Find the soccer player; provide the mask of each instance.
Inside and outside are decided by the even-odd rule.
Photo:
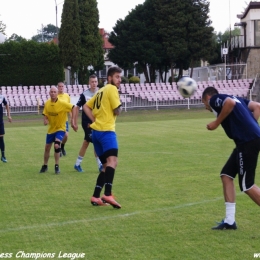
[[[58,174],[60,173],[59,164],[60,153],[61,147],[60,149],[60,144],[64,137],[66,132],[66,127],[67,113],[73,110],[74,105],[70,103],[62,101],[58,99],[58,89],[54,86],[52,86],[49,93],[51,98],[47,100],[44,106],[43,114],[44,118],[44,125],[50,124],[48,130],[46,137],[46,142],[44,154],[44,163],[41,168],[40,173],[45,173],[48,169],[48,162],[50,154],[50,150],[52,146],[53,142],[55,151],[54,155],[55,161],[55,173]],[[73,111],[72,114],[73,117]]]
[[[233,179],[238,175],[239,186],[241,191],[246,193],[256,204],[260,206],[260,188],[255,183],[255,174],[260,146],[260,128],[257,121],[260,115],[260,103],[229,95],[223,94],[219,94],[217,90],[213,87],[208,87],[203,91],[202,100],[206,109],[214,113],[218,117],[214,121],[207,124],[207,130],[214,130],[221,124],[227,136],[233,140],[235,144],[235,147],[226,163],[220,172],[220,176],[222,181],[226,212],[225,218],[216,226],[211,229],[217,230],[230,229],[232,230],[237,229],[235,218],[236,205],[235,200],[235,189]]]
[[[70,96],[66,93],[64,91],[64,86],[63,82],[59,82],[58,85],[58,99],[66,102],[70,103]],[[61,150],[60,155],[61,157],[66,155],[66,152],[64,148],[66,143],[68,139],[69,125],[68,120],[68,116],[67,114],[66,127],[66,133],[61,143]],[[71,111],[70,114],[70,119],[71,117]]]
[[[76,160],[74,167],[78,172],[83,172],[83,170],[81,167],[81,163],[83,159],[90,142],[92,143],[92,130],[89,126],[92,122],[84,112],[83,110],[82,113],[82,117],[81,124],[85,134],[84,139],[84,140],[80,149],[79,154]],[[89,78],[89,84],[90,88],[86,90],[81,94],[79,99],[74,109],[76,109],[75,116],[75,120],[77,120],[80,107],[82,107],[90,98],[94,96],[94,95],[98,90],[97,86],[98,84],[97,76],[92,74]],[[102,164],[94,150],[94,154],[98,166],[99,172],[102,170]]]
[[[103,165],[103,168],[97,178],[96,184],[93,195],[90,200],[92,205],[97,206],[103,206],[109,204],[116,208],[120,209],[121,205],[115,200],[112,194],[112,188],[115,171],[118,161],[117,157],[118,155],[118,144],[115,129],[115,123],[117,115],[119,115],[122,110],[118,91],[121,81],[121,76],[122,70],[118,67],[110,67],[107,73],[107,78],[108,84],[99,90],[83,107],[84,111],[93,123],[90,126],[92,130],[92,139],[95,150]],[[104,194],[100,199],[100,194],[104,186]],[[77,125],[74,125],[75,129],[77,129]]]
[[[7,101],[5,97],[1,94],[0,95],[0,143],[1,157],[1,161],[5,163],[7,163],[7,160],[5,156],[5,146],[4,139],[5,131],[4,127],[3,112],[3,105],[5,106],[7,113],[8,117],[8,121],[11,122],[12,122],[12,119],[10,115],[10,109]]]

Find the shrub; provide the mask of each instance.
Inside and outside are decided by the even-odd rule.
[[[121,79],[121,83],[125,84],[123,83],[129,83],[129,81],[127,77],[122,76]]]
[[[140,78],[136,76],[131,76],[133,77],[129,78],[129,83],[140,83]]]

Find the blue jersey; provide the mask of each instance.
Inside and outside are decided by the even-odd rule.
[[[233,99],[236,103],[231,113],[225,118],[221,124],[224,130],[229,138],[233,139],[236,144],[241,144],[255,139],[260,138],[260,128],[251,111],[249,110],[248,105],[250,101],[245,99],[224,94],[218,94],[211,97],[209,101],[209,104],[213,111],[217,117],[221,111],[226,99],[229,98]]]
[[[6,106],[7,104],[7,102],[4,96],[0,94],[0,123],[3,123],[3,105]]]

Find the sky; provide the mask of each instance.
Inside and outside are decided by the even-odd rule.
[[[6,24],[6,33],[8,38],[14,33],[27,39],[28,39],[37,34],[42,27],[48,24],[52,24],[56,25],[56,5],[57,7],[57,24],[60,28],[62,9],[64,1],[60,0],[0,0],[0,21]],[[226,29],[234,29],[234,23],[239,21],[236,14],[242,14],[247,5],[251,0],[210,0],[210,18],[215,31],[224,33]],[[115,24],[118,19],[123,19],[136,5],[144,3],[144,0],[133,0],[129,1],[125,0],[97,0],[99,12],[100,20],[99,28],[103,28],[108,32],[112,31]]]

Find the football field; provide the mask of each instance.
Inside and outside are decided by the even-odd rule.
[[[221,127],[214,131],[207,131],[206,124],[214,120],[214,115],[203,109],[188,109],[143,110],[123,112],[117,119],[116,129],[119,146],[119,158],[114,180],[113,192],[122,209],[115,209],[111,206],[101,207],[91,206],[90,201],[98,173],[98,169],[93,153],[93,146],[90,145],[82,163],[83,173],[76,172],[73,168],[83,140],[83,131],[80,125],[77,133],[70,129],[68,142],[65,147],[68,156],[60,158],[60,175],[54,175],[53,147],[51,153],[47,173],[39,174],[43,160],[43,156],[47,127],[43,125],[41,115],[17,116],[13,115],[13,123],[8,123],[5,116],[6,133],[5,138],[7,164],[0,162],[1,187],[0,192],[0,258],[19,259],[55,259],[122,260],[188,260],[192,259],[219,260],[229,259],[240,260],[254,259],[254,254],[260,254],[260,209],[244,194],[239,191],[237,179],[235,183],[237,191],[236,221],[238,226],[238,230],[217,231],[210,228],[224,217],[225,210],[219,173],[234,146],[232,140],[228,139]],[[255,182],[260,186],[260,169],[258,165]]]

